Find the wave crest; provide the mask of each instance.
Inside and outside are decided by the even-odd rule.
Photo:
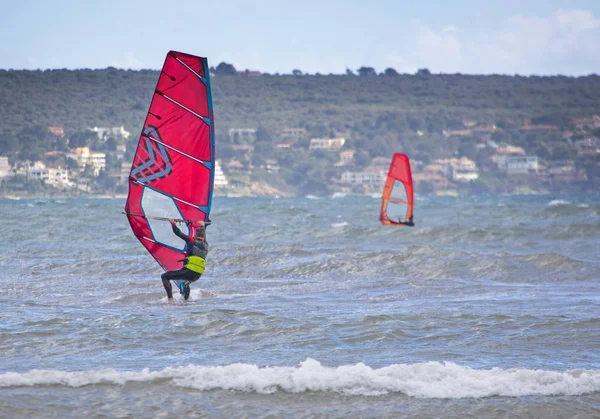
[[[54,385],[76,387],[99,384],[112,385],[125,385],[129,383],[148,383],[169,381],[173,385],[204,391],[219,389],[268,394],[280,391],[288,393],[319,392],[334,392],[347,395],[378,396],[393,393],[401,393],[411,397],[428,398],[479,398],[497,396],[514,397],[538,395],[578,395],[600,391],[600,370],[572,370],[564,372],[518,368],[507,369],[497,368],[478,370],[461,366],[451,362],[431,362],[412,364],[394,364],[378,369],[374,369],[362,363],[328,368],[316,360],[308,358],[297,367],[260,367],[255,365],[238,363],[224,366],[193,366],[170,368],[152,372],[147,369],[137,372],[121,372],[111,369],[92,371],[69,372],[50,370],[34,370],[24,373],[0,373],[0,387],[43,386]]]

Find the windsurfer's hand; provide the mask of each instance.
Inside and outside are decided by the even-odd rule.
[[[175,220],[171,218],[170,217],[169,221],[173,226],[175,224]]]

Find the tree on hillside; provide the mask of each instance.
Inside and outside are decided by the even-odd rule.
[[[84,131],[76,132],[70,136],[69,141],[69,146],[72,148],[83,147],[89,147],[93,140],[97,139],[97,134],[89,130]]]
[[[258,142],[262,142],[271,143],[272,139],[272,137],[267,129],[265,128],[262,125],[257,128],[256,135],[256,141]]]
[[[556,113],[554,114],[544,115],[537,117],[532,118],[531,121],[532,124],[544,124],[557,125],[562,128],[567,127],[571,125],[571,119],[567,116],[562,113]]]
[[[365,66],[361,67],[357,70],[359,76],[373,76],[377,75],[377,74],[374,68],[370,67],[363,67]]]
[[[8,130],[1,134],[0,135],[0,155],[5,155],[14,151],[18,150],[19,146],[19,142],[14,133]]]
[[[370,164],[371,160],[370,154],[365,150],[359,150],[356,154],[354,158],[354,161],[357,167],[362,169]]]
[[[216,67],[215,72],[215,74],[220,75],[236,75],[237,73],[236,69],[235,68],[232,64],[224,63],[226,62],[222,62]]]
[[[431,74],[430,70],[426,68],[421,68],[423,69],[418,69],[416,75],[419,76],[430,76]]]
[[[400,74],[393,68],[387,68],[384,72],[383,74],[386,76],[397,76]]]
[[[295,76],[299,76],[303,75],[303,72],[301,70],[295,69],[292,72],[292,74]]]

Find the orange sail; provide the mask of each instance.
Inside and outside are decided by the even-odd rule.
[[[396,153],[392,159],[382,194],[382,203],[380,211],[380,220],[383,225],[408,226],[414,226],[413,217],[413,210],[414,202],[412,177],[409,157],[404,154]]]

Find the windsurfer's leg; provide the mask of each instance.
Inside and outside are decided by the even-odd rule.
[[[164,273],[162,277],[161,275],[163,285],[167,294],[168,298],[171,299],[173,298],[172,291],[172,287],[170,283],[170,280],[165,278],[164,277],[165,274]]]
[[[167,293],[169,299],[173,299],[172,292],[172,288],[170,280],[180,279],[184,279],[185,275],[185,271],[188,270],[184,268],[182,269],[173,271],[169,271],[162,274],[161,277],[164,287]]]
[[[188,274],[184,281],[183,290],[184,300],[188,300],[191,291],[190,288],[190,284],[198,280],[201,275],[194,272],[188,270]]]

